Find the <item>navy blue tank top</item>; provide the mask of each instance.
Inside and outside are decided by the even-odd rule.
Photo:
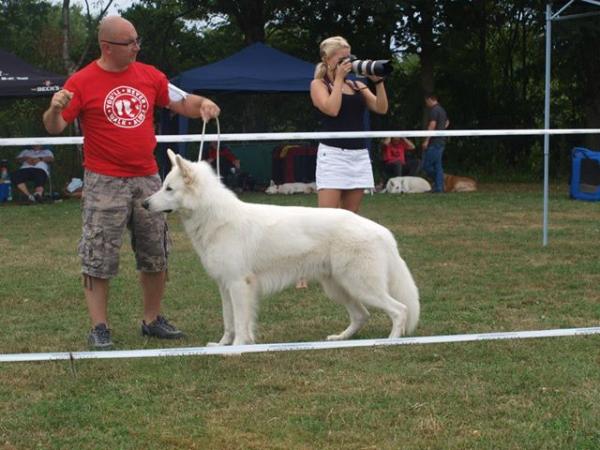
[[[365,131],[365,125],[364,121],[366,108],[366,103],[364,97],[354,85],[355,94],[346,94],[342,93],[342,100],[340,109],[338,115],[334,117],[325,114],[319,111],[321,116],[321,130],[334,132],[349,131]],[[321,139],[320,142],[324,144],[340,148],[349,149],[362,149],[367,148],[366,138],[347,139],[349,138],[338,138],[336,139]],[[323,81],[327,86],[330,93],[332,89],[331,84],[326,77]]]

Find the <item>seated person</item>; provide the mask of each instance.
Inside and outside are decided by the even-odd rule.
[[[244,190],[244,175],[240,171],[240,161],[232,151],[227,147],[221,146],[219,149],[219,169],[221,178],[226,186],[231,189],[239,192]],[[217,146],[215,142],[211,142],[209,145],[208,154],[205,161],[211,164],[216,173],[217,167]]]
[[[382,143],[382,158],[384,166],[384,173],[386,177],[386,181],[390,178],[400,176],[414,176],[418,170],[418,160],[414,154],[415,146],[413,142],[403,137],[385,138]],[[407,158],[407,151],[411,153],[411,157]]]
[[[19,169],[13,172],[11,179],[16,188],[24,194],[31,203],[42,202],[43,198],[44,186],[49,175],[49,168],[48,164],[54,162],[54,154],[48,149],[44,148],[40,145],[35,145],[30,149],[25,149],[16,158],[21,165]],[[30,180],[34,185],[34,192],[32,196],[26,184]]]
[[[232,151],[226,147],[220,147],[219,152],[219,163],[220,175],[225,185],[229,188],[237,192],[250,191],[254,191],[256,187],[256,182],[253,176],[246,172],[240,171],[240,161]],[[216,162],[217,146],[215,142],[210,142],[208,155],[203,159],[211,165],[215,171],[217,166]]]
[[[240,161],[232,151],[227,147],[221,146],[219,150],[219,160],[220,172],[224,177],[224,174],[240,170]],[[209,145],[208,154],[205,159],[216,171],[217,165],[217,146],[215,142],[211,142]]]

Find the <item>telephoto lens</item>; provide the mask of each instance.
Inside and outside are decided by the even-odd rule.
[[[390,60],[363,60],[353,59],[352,62],[352,70],[356,75],[363,76],[377,76],[384,77],[388,75],[393,71],[393,67]]]

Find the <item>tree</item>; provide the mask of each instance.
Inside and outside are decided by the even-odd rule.
[[[10,0],[0,0],[0,7],[0,47],[10,51],[36,65],[48,68],[47,55],[41,54],[38,50],[39,45],[43,43],[43,38],[47,36],[46,31],[50,23],[50,18],[53,7],[50,3],[36,0],[24,0],[20,1]]]
[[[350,41],[353,53],[361,59],[395,59],[395,69],[387,81],[390,109],[388,115],[372,117],[374,129],[422,128],[423,93],[434,89],[442,98],[454,128],[533,128],[542,126],[544,91],[544,18],[545,0],[513,0],[505,2],[482,0],[349,2],[344,0],[141,0],[122,14],[134,23],[144,41],[139,60],[155,65],[171,76],[187,69],[219,60],[254,42],[261,41],[305,60],[319,62],[318,45],[327,36],[342,35]],[[112,0],[94,1],[104,7],[95,15],[90,13],[91,2],[86,1],[83,9],[63,0],[62,8],[41,0],[0,0],[0,45],[36,64],[54,71],[71,72],[97,56],[95,49],[96,26]],[[600,61],[595,54],[600,35],[596,16],[555,24],[553,34],[552,127],[595,127],[600,120]],[[282,100],[272,96],[239,95],[221,98],[226,126],[231,131],[312,129],[316,127],[314,111],[307,96],[291,96]],[[517,137],[513,138],[452,139],[447,154],[449,167],[476,173],[496,173],[500,167],[505,171],[538,171],[539,138]],[[553,138],[553,147],[567,149],[581,141],[581,136]],[[568,166],[564,151],[551,153],[553,170],[565,171]],[[571,13],[587,12],[595,6],[576,1],[571,7]],[[599,147],[599,137],[587,135],[585,145]],[[295,113],[289,121],[281,115],[282,104]],[[566,0],[554,1],[554,10],[566,4]]]
[[[68,75],[78,70],[88,58],[92,43],[96,42],[96,31],[99,23],[105,15],[113,2],[113,0],[107,0],[105,5],[103,1],[98,2],[101,7],[100,12],[95,16],[91,13],[89,1],[84,0],[85,6],[85,28],[86,32],[85,43],[77,58],[77,62],[74,62],[71,50],[72,46],[71,13],[71,9],[70,0],[63,0],[62,9],[62,56],[64,67]]]
[[[600,29],[598,25],[598,15],[579,19],[553,23],[553,43],[554,47],[553,62],[553,77],[555,81],[553,85],[553,98],[559,99],[560,104],[554,106],[552,115],[555,121],[560,121],[571,127],[578,127],[597,128],[600,123],[600,61],[597,55],[600,38]],[[600,149],[600,135],[586,135],[582,137],[585,146],[595,149]],[[583,4],[578,4],[567,11],[569,15],[592,11],[600,12],[600,8],[593,9]],[[565,103],[567,103],[567,111],[564,111]]]

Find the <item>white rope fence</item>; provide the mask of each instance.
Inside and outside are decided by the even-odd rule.
[[[245,133],[211,134],[204,135],[199,134],[179,135],[157,135],[158,143],[169,142],[199,142],[203,139],[209,141],[231,142],[305,140],[315,140],[323,138],[374,138],[397,137],[470,137],[493,136],[533,136],[556,135],[600,134],[600,127],[591,129],[504,129],[470,130],[419,131],[411,130],[340,132],[297,132],[275,133]],[[16,138],[0,138],[0,146],[55,145],[83,144],[83,136],[73,137],[38,137]]]
[[[190,347],[134,350],[39,353],[0,354],[0,363],[68,360],[142,358],[154,357],[227,355],[231,356],[252,353],[323,350],[375,347],[384,347],[404,345],[415,345],[457,343],[502,340],[579,336],[600,334],[600,327],[556,329],[531,331],[502,332],[478,334],[467,334],[440,336],[411,337],[388,339],[376,339],[280,343],[231,346]]]

